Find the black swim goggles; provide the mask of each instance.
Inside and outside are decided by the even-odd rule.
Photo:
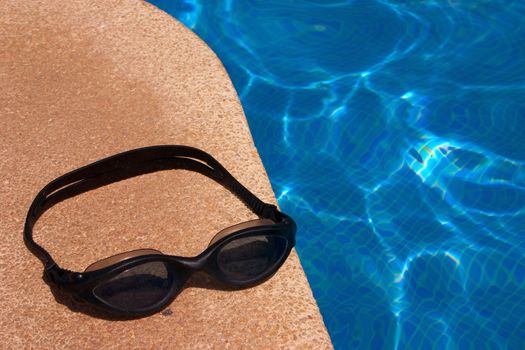
[[[160,310],[173,300],[191,275],[197,271],[203,271],[228,287],[239,288],[253,286],[272,276],[285,261],[295,243],[296,226],[293,220],[275,207],[262,201],[241,184],[214,158],[201,150],[186,146],[164,145],[132,150],[103,159],[70,172],[52,181],[39,192],[30,207],[24,227],[24,239],[27,246],[44,264],[44,278],[52,288],[65,292],[76,300],[93,305],[113,315],[132,317],[144,316]],[[221,231],[212,239],[208,248],[196,257],[185,257],[166,255],[154,249],[143,249],[122,253],[93,263],[82,273],[70,271],[58,266],[48,252],[33,240],[32,229],[38,218],[56,203],[93,189],[115,182],[140,175],[168,169],[184,169],[198,172],[211,178],[224,186],[239,197],[260,218],[232,226]]]

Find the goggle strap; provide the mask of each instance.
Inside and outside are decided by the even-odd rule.
[[[206,152],[189,146],[171,145],[162,145],[136,149],[114,155],[87,165],[63,175],[52,181],[41,190],[35,198],[27,215],[24,230],[24,239],[29,249],[42,260],[46,268],[58,267],[48,252],[34,241],[32,235],[33,226],[39,217],[47,210],[59,202],[96,188],[136,176],[168,169],[184,169],[198,172],[213,179],[227,188],[235,194],[258,216],[276,221],[280,221],[280,214],[275,206],[262,201],[233,177],[218,161]]]

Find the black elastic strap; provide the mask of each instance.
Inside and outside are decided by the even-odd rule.
[[[48,252],[33,240],[32,231],[34,224],[43,213],[57,203],[80,194],[99,187],[133,177],[162,170],[175,169],[184,169],[198,172],[213,179],[227,188],[236,195],[258,216],[276,221],[280,220],[280,214],[274,205],[264,203],[232,176],[219,162],[206,152],[189,146],[171,145],[161,145],[135,149],[108,157],[70,172],[54,180],[44,187],[36,196],[28,212],[24,229],[24,239],[29,249],[42,260],[47,270],[54,268],[56,264]]]

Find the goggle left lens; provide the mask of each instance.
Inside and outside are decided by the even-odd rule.
[[[174,279],[166,263],[159,261],[150,261],[130,268],[123,271],[107,280],[100,283],[93,289],[93,294],[100,300],[114,308],[128,312],[133,312],[155,308],[163,302],[169,294],[174,286]],[[152,249],[141,249],[115,255],[96,262],[88,267],[85,271],[88,272],[98,270],[126,260],[134,257],[146,255],[162,255],[162,252]]]
[[[97,285],[93,290],[94,295],[106,304],[123,311],[132,312],[143,310],[151,309],[162,304],[170,293],[173,287],[174,280],[170,275],[167,265],[164,262],[156,261],[141,264],[128,269]]]

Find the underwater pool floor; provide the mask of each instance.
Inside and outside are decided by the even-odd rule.
[[[525,349],[525,121],[525,3],[521,1],[338,1],[334,0],[198,1],[152,0],[153,4],[165,10],[191,28],[217,53],[227,69],[238,92],[255,141],[282,209],[297,219],[299,227],[297,249],[336,349]]]

